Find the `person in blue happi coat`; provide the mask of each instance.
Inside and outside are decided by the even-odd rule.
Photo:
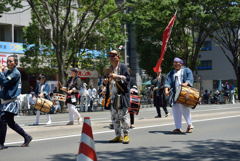
[[[14,117],[18,114],[20,105],[17,98],[21,93],[21,74],[17,68],[16,67],[18,63],[18,60],[16,55],[9,55],[7,59],[7,64],[8,70],[3,70],[2,66],[0,66],[0,84],[1,88],[0,93],[1,102],[0,107],[0,150],[7,148],[8,147],[4,146],[7,130],[7,125],[19,134],[24,138],[24,143],[20,146],[24,147],[28,146],[32,139],[32,137],[28,134],[14,121]]]

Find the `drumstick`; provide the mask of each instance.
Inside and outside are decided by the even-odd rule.
[[[3,71],[2,62],[1,60],[0,62],[0,72],[2,72]]]
[[[68,91],[69,90],[65,87],[59,89],[67,93]]]
[[[63,87],[62,83],[59,81],[58,82],[60,88]]]

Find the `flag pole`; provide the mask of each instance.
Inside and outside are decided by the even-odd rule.
[[[158,60],[156,65],[153,69],[153,71],[157,73],[157,72],[161,72],[161,66],[163,59],[165,53],[167,49],[167,44],[170,37],[172,28],[174,24],[174,22],[176,18],[177,10],[176,11],[174,15],[170,20],[168,24],[163,33],[162,38],[162,45],[160,54],[160,58]]]

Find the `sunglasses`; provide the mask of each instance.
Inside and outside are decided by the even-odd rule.
[[[113,57],[117,56],[117,54],[109,54],[108,57]]]

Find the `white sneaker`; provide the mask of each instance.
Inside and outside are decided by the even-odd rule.
[[[45,124],[48,125],[49,125],[53,122],[49,121]]]
[[[82,117],[79,117],[77,120],[79,125],[83,120]]]

